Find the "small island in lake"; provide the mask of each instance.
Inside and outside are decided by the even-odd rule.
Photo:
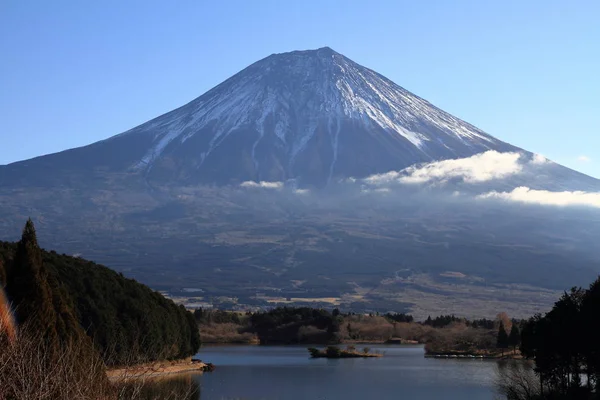
[[[335,346],[329,346],[322,350],[315,348],[307,348],[312,358],[362,358],[381,357],[384,355],[380,353],[371,353],[369,348],[365,347],[362,351],[358,351],[354,346],[350,345],[345,350],[339,348]]]

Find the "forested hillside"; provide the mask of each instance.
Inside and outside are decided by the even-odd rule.
[[[187,357],[196,353],[200,345],[200,339],[196,323],[191,313],[151,289],[108,268],[82,259],[43,250],[38,247],[35,230],[32,222],[28,220],[20,243],[0,242],[0,285],[4,287],[12,306],[18,324],[26,324],[51,343],[67,342],[74,337],[88,336],[107,365],[118,365],[160,359],[171,359]]]

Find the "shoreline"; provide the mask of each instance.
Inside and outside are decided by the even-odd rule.
[[[505,355],[497,354],[485,354],[463,353],[425,353],[424,356],[426,358],[461,359],[476,359],[499,360],[520,360],[524,358],[520,354],[503,354]]]
[[[311,342],[303,343],[272,343],[262,344],[259,342],[225,342],[227,341],[219,342],[213,342],[211,341],[202,343],[202,347],[229,346],[229,345],[234,346],[327,346],[332,345],[332,346],[355,345],[394,345],[417,346],[423,346],[426,344],[413,340],[402,340],[402,342],[394,340],[393,341],[387,340],[383,340],[379,341],[375,340],[371,341],[351,340],[346,340],[339,343],[315,343]]]
[[[167,375],[184,373],[188,372],[201,373],[214,370],[214,365],[210,363],[205,363],[199,360],[189,358],[184,360],[162,361],[141,364],[129,367],[124,367],[108,368],[106,374],[109,380],[133,380],[143,378],[154,378]]]

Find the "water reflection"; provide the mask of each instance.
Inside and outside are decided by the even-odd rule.
[[[175,399],[170,395],[174,389],[186,393],[186,385],[193,386],[194,396],[178,397],[183,399],[220,400],[226,399],[265,400],[302,400],[306,399],[347,400],[371,398],[382,399],[403,398],[407,399],[490,400],[496,398],[494,383],[498,368],[496,362],[487,360],[425,359],[422,346],[374,346],[373,350],[384,352],[385,356],[379,359],[344,359],[338,360],[310,359],[305,346],[219,346],[202,349],[198,357],[214,363],[217,369],[210,373],[172,377],[161,382],[162,387],[157,387],[166,397],[149,397],[153,399]]]
[[[143,385],[139,382],[132,382],[127,389],[127,393],[123,393],[121,397],[126,398],[134,397],[143,400],[200,400],[200,386],[198,382],[198,374],[178,374],[176,375],[169,375],[144,382]],[[139,397],[136,396],[139,392]]]

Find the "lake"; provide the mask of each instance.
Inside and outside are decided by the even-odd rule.
[[[381,358],[351,359],[310,359],[305,346],[224,346],[204,347],[198,355],[203,361],[215,363],[216,367],[214,372],[201,375],[193,375],[191,379],[200,387],[200,400],[226,400],[230,399],[263,400],[284,399],[288,400],[313,399],[317,400],[382,399],[455,399],[490,400],[494,398],[493,384],[496,368],[496,361],[482,360],[424,358],[423,346],[388,345],[369,346],[371,350],[383,352],[385,356]]]

